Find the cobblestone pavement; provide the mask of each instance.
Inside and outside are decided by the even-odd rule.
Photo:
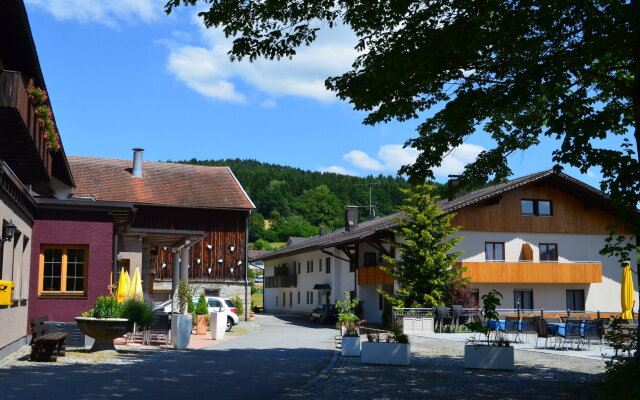
[[[286,393],[280,399],[334,399],[347,398],[351,400],[366,399],[494,399],[591,399],[596,397],[593,382],[600,379],[604,369],[604,361],[578,359],[566,356],[522,351],[515,352],[516,371],[467,370],[463,368],[464,343],[426,338],[411,337],[412,362],[410,366],[381,366],[360,364],[360,357],[339,357],[335,366],[329,373],[294,391]]]

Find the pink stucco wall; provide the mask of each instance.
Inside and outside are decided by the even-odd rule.
[[[40,210],[33,227],[32,236],[32,249],[29,298],[29,318],[47,316],[50,321],[73,322],[75,317],[92,307],[98,296],[107,295],[112,262],[113,221],[106,212],[69,211],[55,210]],[[53,245],[51,244],[72,245],[88,245],[88,289],[86,298],[51,298],[39,297],[37,292],[38,288],[39,258],[41,245]]]

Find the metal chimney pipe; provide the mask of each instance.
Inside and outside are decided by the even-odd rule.
[[[141,178],[143,177],[142,173],[143,163],[143,153],[144,149],[140,148],[133,148],[134,153],[133,156],[133,160],[132,177],[137,178]]]
[[[356,229],[358,225],[358,206],[345,206],[345,231],[352,231]]]

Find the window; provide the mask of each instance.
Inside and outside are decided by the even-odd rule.
[[[471,290],[471,297],[473,304],[469,304],[469,306],[474,307],[479,307],[480,303],[480,296],[479,289],[475,288]]]
[[[319,259],[319,265],[318,263],[319,267],[319,272],[322,272],[322,267],[323,267],[322,263],[322,259]]]
[[[300,263],[297,263],[297,273],[300,274],[301,272],[301,267]]]
[[[331,265],[330,260],[331,260],[328,256],[325,261],[325,271],[326,273],[330,273]]]
[[[514,290],[514,308],[519,309],[533,309],[533,290]]]
[[[309,299],[309,293],[307,290],[306,295],[306,304],[310,304]]]
[[[311,260],[310,263],[310,272],[313,273],[313,260]]]
[[[540,261],[558,261],[558,253],[557,244],[546,243],[542,243],[539,245],[540,257]]]
[[[310,272],[309,261],[307,261],[306,264],[307,273],[308,273]]]
[[[289,307],[292,307],[293,303],[293,301],[292,292],[289,292]]]
[[[297,293],[297,304],[300,304],[301,302],[301,295],[299,290]]]
[[[378,294],[378,308],[379,310],[383,310],[384,306],[384,300],[383,296],[379,293]]]
[[[504,246],[504,242],[485,242],[485,259],[488,261],[504,261],[505,259]]]
[[[521,202],[521,214],[524,216],[552,216],[552,204],[550,200],[526,200],[522,199]]]
[[[86,246],[42,246],[40,256],[40,265],[39,294],[59,294],[82,295],[86,294],[87,260],[87,250]]]
[[[310,304],[313,304],[314,303],[313,298],[313,294],[314,294],[312,290],[310,293]]]
[[[369,267],[376,266],[377,264],[377,254],[374,252],[365,252],[364,255],[364,267]]]
[[[566,307],[568,310],[583,311],[585,310],[584,303],[584,290],[566,290]]]
[[[279,299],[278,301],[278,296],[275,297],[275,301],[276,307],[277,307],[279,303],[278,304]]]

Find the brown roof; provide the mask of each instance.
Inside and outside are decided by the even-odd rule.
[[[143,178],[135,178],[131,176],[132,161],[128,160],[75,156],[69,156],[68,160],[75,180],[76,186],[72,193],[76,196],[91,196],[97,200],[183,207],[226,209],[255,209],[254,205],[228,167],[211,167],[159,162],[143,162]]]
[[[464,208],[501,195],[506,192],[528,184],[544,180],[556,185],[560,188],[582,198],[588,198],[600,207],[610,212],[614,211],[610,198],[602,192],[564,173],[557,173],[550,169],[515,179],[507,182],[489,186],[476,190],[449,201],[439,201],[440,209],[446,213],[455,212]],[[254,258],[256,260],[263,260],[276,259],[283,256],[321,249],[362,240],[386,230],[396,228],[398,219],[407,218],[402,213],[397,213],[373,220],[360,223],[356,229],[351,231],[346,231],[342,228],[322,236],[311,237],[265,255]]]

